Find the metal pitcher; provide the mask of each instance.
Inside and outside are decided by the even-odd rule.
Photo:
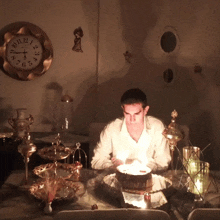
[[[17,118],[10,118],[8,119],[8,123],[11,125],[14,130],[14,136],[17,140],[21,140],[25,137],[26,137],[30,130],[30,125],[32,125],[34,121],[34,119],[32,115],[29,115],[29,116],[27,119],[25,115],[27,109],[25,108],[18,108],[17,110],[16,108],[17,114]]]

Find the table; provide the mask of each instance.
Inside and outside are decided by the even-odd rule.
[[[124,204],[120,195],[113,195],[107,191],[104,193],[99,184],[100,184],[104,176],[109,172],[108,170],[102,171],[87,169],[82,169],[81,174],[81,180],[84,184],[95,183],[93,186],[89,185],[86,192],[82,197],[77,200],[55,200],[52,204],[53,211],[51,215],[46,215],[43,210],[44,210],[45,203],[35,198],[27,191],[19,187],[22,183],[25,174],[23,170],[14,171],[8,178],[3,185],[0,191],[0,219],[14,219],[19,220],[32,219],[37,220],[39,219],[52,220],[57,213],[62,210],[91,210],[92,205],[96,204],[100,210],[103,209],[113,209],[128,208],[131,206]],[[157,209],[166,211],[171,217],[171,219],[187,219],[187,217],[193,208],[200,206],[201,207],[201,204],[194,204],[194,195],[185,191],[182,186],[184,177],[183,171],[179,170],[173,177],[173,186],[163,191],[163,192],[169,202]],[[206,201],[202,205],[204,207],[219,207],[220,201],[219,202],[220,194],[215,192],[216,188],[212,188],[213,192],[206,196]],[[212,174],[215,180],[212,185],[220,186],[220,173],[216,172]],[[170,176],[171,170],[163,173],[164,176]],[[30,179],[37,178],[30,174]]]
[[[107,203],[107,202],[95,198],[91,193],[87,191],[81,198],[76,201],[75,199],[71,200],[63,200],[53,201],[52,206],[54,212],[50,215],[45,215],[44,211],[45,203],[31,195],[28,191],[21,187],[20,187],[23,183],[24,178],[25,174],[23,170],[18,170],[13,172],[12,172],[5,182],[2,186],[0,192],[0,219],[23,219],[53,219],[53,216],[58,212],[62,210],[91,209],[91,205],[97,204],[100,209],[110,209],[116,206]],[[85,185],[88,180],[98,176],[99,171],[87,169],[83,169],[81,173],[81,180]],[[30,173],[29,178],[30,182],[36,179],[36,176]]]

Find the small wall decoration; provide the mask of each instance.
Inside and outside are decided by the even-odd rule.
[[[167,83],[171,83],[172,82],[174,77],[174,73],[173,73],[172,69],[169,68],[167,69],[163,72],[163,77],[165,82]]]
[[[171,26],[166,26],[162,32],[162,34],[160,38],[160,45],[162,50],[167,54],[172,53],[178,50],[180,46],[180,43],[176,28]]]
[[[161,38],[161,46],[164,51],[164,52],[169,53],[175,50],[177,42],[177,41],[176,37],[174,33],[170,31],[168,31],[164,33]]]
[[[125,51],[127,52],[123,53],[124,56],[126,61],[129,63],[131,63],[131,58],[132,56],[130,52],[129,51]]]
[[[201,73],[202,71],[202,67],[198,64],[197,63],[194,67],[194,72],[197,73]]]
[[[81,38],[82,38],[84,34],[83,33],[83,29],[82,31],[81,27],[79,27],[75,29],[73,33],[75,37],[74,42],[74,46],[72,48],[73,51],[79,52],[83,52],[82,48],[81,47]]]

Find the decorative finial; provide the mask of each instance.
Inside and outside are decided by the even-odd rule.
[[[78,142],[76,144],[76,148],[79,149],[80,149],[81,144]]]
[[[58,147],[61,143],[61,140],[60,133],[57,133],[59,134],[55,137],[56,143],[56,144]]]
[[[176,110],[174,108],[174,110],[171,114],[172,119],[173,118],[177,118],[178,114]]]
[[[174,150],[175,146],[177,146],[177,142],[183,138],[183,136],[178,127],[178,126],[175,121],[176,121],[176,119],[178,115],[177,111],[175,109],[171,114],[172,120],[171,118],[171,122],[168,126],[163,132],[163,134],[168,141],[169,141],[169,143],[171,150]]]

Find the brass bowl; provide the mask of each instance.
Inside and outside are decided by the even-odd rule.
[[[60,199],[71,199],[76,198],[81,196],[85,193],[85,189],[84,185],[80,182],[74,182],[65,180],[61,178],[54,179],[50,178],[46,179],[41,179],[32,185],[31,186],[29,190],[31,194],[37,198],[46,202],[52,202],[53,200]]]
[[[38,154],[44,159],[55,160],[53,161],[60,160],[67,158],[71,153],[72,152],[70,148],[62,146],[59,145],[59,146],[54,145],[50,147],[45,147],[39,150],[38,149]]]
[[[56,172],[56,176],[60,178],[67,179],[68,179],[74,175],[77,175],[77,166],[76,168],[75,164],[57,163],[58,164],[52,163],[46,163],[48,164],[43,164],[34,168],[33,170],[34,174],[42,178],[52,178],[55,176],[55,172]]]

